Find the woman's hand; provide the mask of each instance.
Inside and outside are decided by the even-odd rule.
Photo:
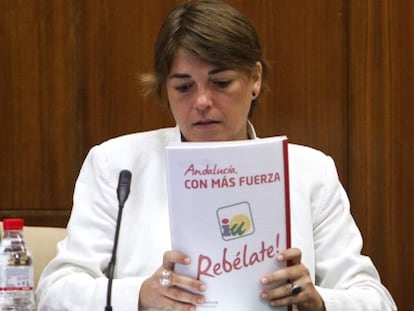
[[[201,295],[189,292],[190,291],[201,292],[205,290],[205,286],[202,282],[183,275],[178,274],[172,271],[176,263],[183,264],[185,265],[190,263],[190,258],[179,252],[175,251],[168,251],[164,253],[163,260],[163,265],[155,271],[155,273],[143,283],[140,292],[138,311],[142,311],[153,308],[151,309],[186,311],[191,311],[195,310],[195,305],[204,303],[204,297]],[[169,275],[169,277],[170,285],[161,285],[160,279],[162,279],[163,273]]]
[[[271,286],[272,282],[280,285],[270,289],[263,290],[261,294],[261,299],[267,299],[272,306],[285,306],[295,304],[300,311],[321,311],[325,310],[323,301],[312,282],[308,269],[301,263],[301,251],[295,248],[291,248],[278,255],[277,260],[286,262],[288,265],[286,268],[278,270],[262,277],[261,281],[263,285]],[[292,286],[295,285],[300,286],[299,291],[292,291]]]

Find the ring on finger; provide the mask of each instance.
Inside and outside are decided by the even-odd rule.
[[[172,283],[171,278],[172,280],[172,271],[167,269],[164,269],[161,273],[161,275],[159,279],[160,285],[164,287],[170,287]]]
[[[291,296],[295,296],[299,294],[302,290],[301,286],[300,286],[296,284],[292,283],[291,285],[291,289],[290,290]]]

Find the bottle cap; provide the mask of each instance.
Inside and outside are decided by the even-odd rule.
[[[21,218],[10,218],[8,219],[3,219],[3,230],[22,230],[24,225],[24,220]]]

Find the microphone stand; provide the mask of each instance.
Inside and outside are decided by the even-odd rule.
[[[118,187],[117,189],[119,205],[118,212],[115,234],[111,260],[110,260],[108,268],[108,277],[107,296],[107,300],[105,308],[105,311],[112,311],[111,300],[112,288],[112,284],[114,273],[115,266],[116,262],[116,257],[118,244],[119,234],[121,223],[122,215],[124,204],[129,194],[131,178],[131,173],[126,170],[120,171]]]

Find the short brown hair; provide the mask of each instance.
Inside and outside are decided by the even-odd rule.
[[[245,71],[249,76],[256,68],[256,62],[261,62],[263,68],[262,73],[262,81],[265,86],[268,71],[268,67],[263,55],[256,31],[249,19],[239,11],[226,3],[216,0],[189,0],[174,7],[167,16],[160,29],[156,42],[154,52],[154,73],[142,75],[141,79],[147,92],[154,91],[163,103],[168,103],[164,90],[166,81],[175,56],[178,50],[183,50],[195,56],[200,60],[218,67]],[[260,97],[256,97],[252,102],[251,114]]]

